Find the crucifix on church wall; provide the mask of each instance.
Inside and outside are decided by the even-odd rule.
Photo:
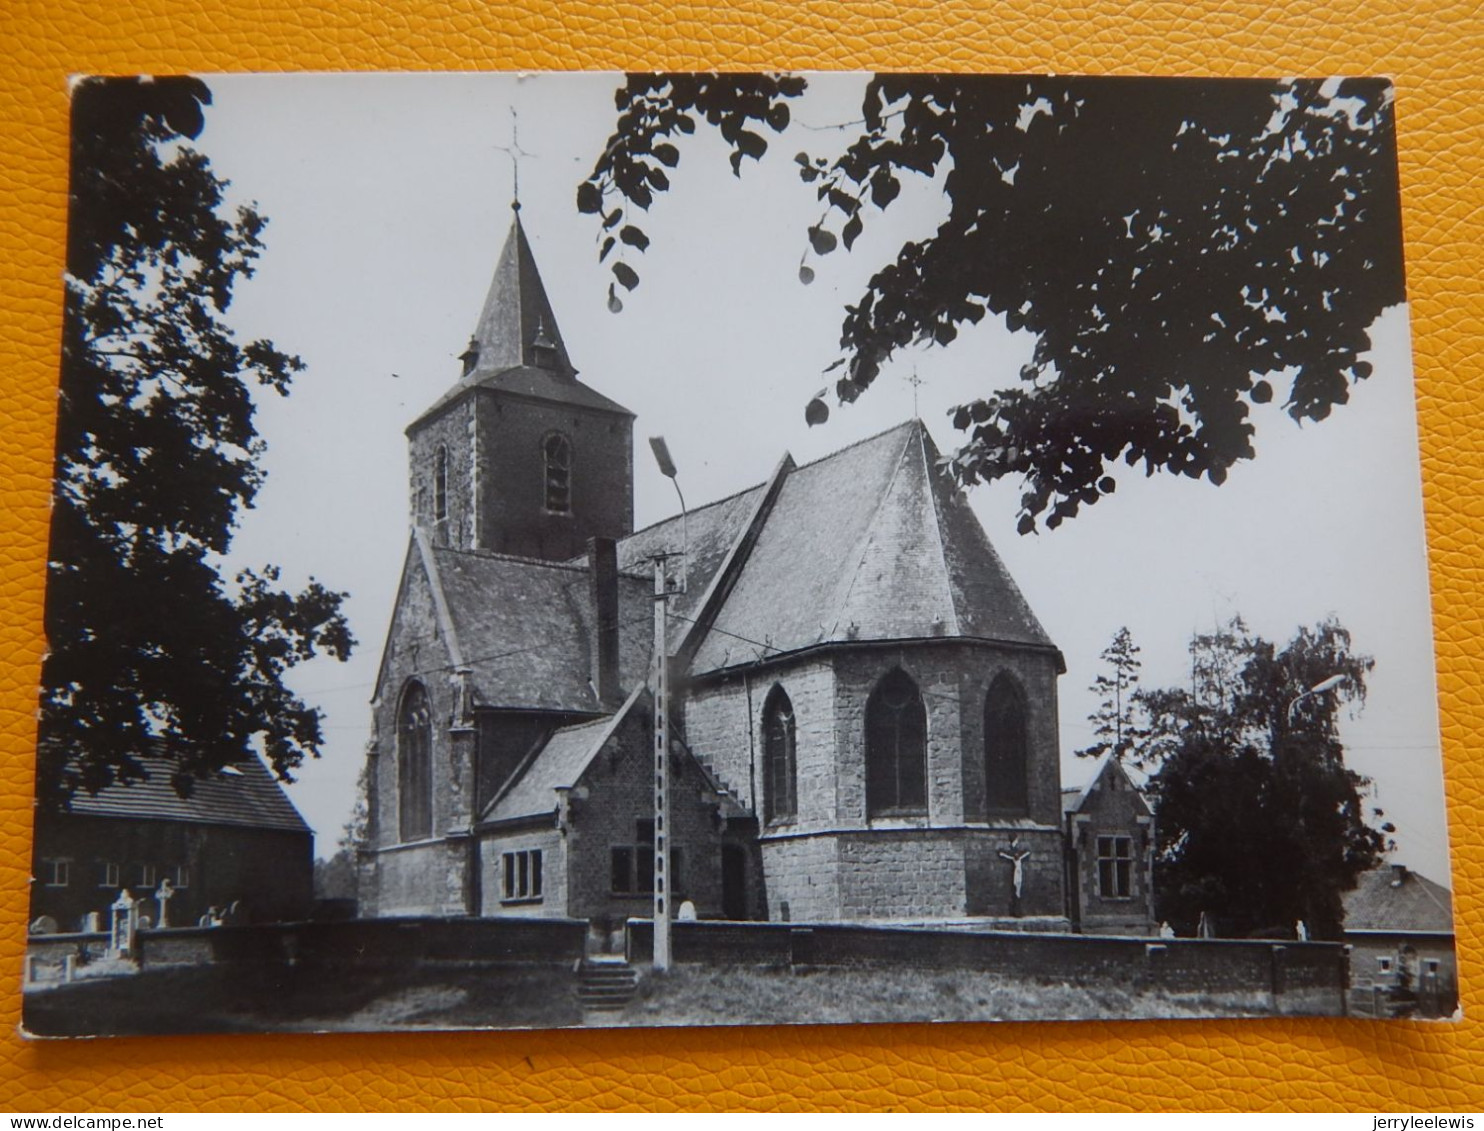
[[[1025,879],[1025,863],[1031,854],[1030,850],[1020,848],[1017,839],[1012,839],[1007,850],[1000,850],[997,856],[1011,864],[1012,868],[1010,905],[1009,914],[1015,917],[1021,917],[1021,903]]]

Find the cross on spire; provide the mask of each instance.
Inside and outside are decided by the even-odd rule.
[[[918,404],[918,389],[927,382],[918,375],[915,367],[911,375],[903,378],[913,388],[913,419],[920,419]]]
[[[519,173],[519,161],[521,157],[534,157],[538,155],[521,148],[518,136],[518,110],[512,105],[510,112],[512,120],[511,141],[509,145],[496,145],[492,148],[508,155],[512,162],[513,193],[512,208],[516,212],[520,211]]]

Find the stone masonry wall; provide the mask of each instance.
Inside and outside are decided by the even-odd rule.
[[[622,538],[633,529],[632,483],[633,479],[632,420],[625,416],[567,405],[524,402],[485,389],[475,393],[477,405],[477,464],[474,475],[479,490],[476,545],[500,552],[560,561],[582,553],[590,537]],[[546,511],[543,440],[552,430],[565,434],[571,445],[571,511],[565,515]]]
[[[781,686],[790,699],[795,719],[797,818],[775,822],[775,827],[790,826],[815,814],[832,814],[835,809],[835,724],[833,715],[834,675],[828,659],[814,658],[709,682],[690,689],[684,700],[684,735],[689,747],[709,766],[740,801],[761,818],[767,802],[763,754],[763,714],[773,687]]]
[[[1073,896],[1077,905],[1079,928],[1085,934],[1150,934],[1153,913],[1150,868],[1153,845],[1153,824],[1134,790],[1116,773],[1101,776],[1080,813],[1073,815],[1070,830],[1075,875]],[[1133,855],[1130,869],[1131,895],[1124,899],[1099,890],[1098,836],[1129,836]]]
[[[370,768],[373,778],[370,840],[376,853],[400,844],[399,816],[398,715],[406,689],[415,678],[428,695],[432,719],[431,767],[432,793],[432,838],[469,827],[474,815],[474,731],[453,728],[457,692],[435,613],[430,584],[422,567],[416,566],[407,572],[405,592],[398,604],[384,659],[387,676],[373,705],[373,741]],[[376,893],[367,910],[373,914],[462,914],[469,910],[462,903],[453,911],[439,881],[430,876],[427,895],[416,897],[410,878],[405,877],[408,859],[386,859]],[[465,858],[461,849],[456,855],[461,869]],[[458,889],[463,890],[464,880],[461,872]]]
[[[703,683],[691,689],[684,716],[687,741],[760,816],[765,810],[762,735],[762,711],[774,683],[785,689],[794,708],[797,756],[797,815],[763,828],[761,838],[769,918],[781,918],[786,903],[791,919],[956,917],[968,915],[1062,916],[1066,912],[1061,834],[1059,748],[1056,708],[1056,657],[1047,651],[948,640],[902,644],[850,646]],[[884,676],[898,666],[914,680],[923,696],[927,715],[927,814],[870,819],[866,810],[865,707],[872,691]],[[1010,675],[1024,691],[1028,712],[1028,809],[1020,814],[988,813],[986,801],[983,712],[987,689],[1002,672]],[[998,852],[1027,851],[1023,899],[1012,900],[1013,868]]]
[[[416,915],[457,916],[466,914],[467,840],[431,841],[378,853],[376,858],[377,880],[377,896],[374,914],[380,917]]]
[[[436,545],[465,549],[472,546],[475,532],[476,436],[472,398],[465,398],[416,428],[409,436],[409,510],[415,524],[428,532]],[[441,523],[436,520],[434,487],[437,452],[440,447],[447,451],[447,519]]]
[[[839,918],[847,919],[932,917],[961,914],[965,904],[964,846],[960,838],[949,839],[930,831],[914,831],[909,833],[844,836],[839,841],[842,898]]]
[[[762,848],[767,904],[767,918],[771,921],[825,921],[841,918],[839,843],[832,836],[765,840]]]
[[[576,918],[645,916],[652,912],[652,893],[615,891],[612,881],[612,850],[615,846],[634,848],[640,843],[636,822],[653,819],[652,729],[647,709],[635,709],[570,792],[567,843],[569,865],[567,915]],[[716,796],[691,758],[675,753],[670,761],[670,846],[681,853],[680,871],[671,878],[673,909],[688,898],[701,916],[718,916],[722,913],[721,832]]]
[[[568,872],[567,841],[555,827],[483,835],[480,841],[480,915],[487,917],[566,917],[568,902]],[[504,890],[504,853],[537,850],[542,854],[542,893],[540,899],[506,900]]]

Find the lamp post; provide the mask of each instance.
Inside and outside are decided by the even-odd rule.
[[[671,959],[671,894],[668,873],[669,856],[668,837],[669,752],[668,729],[670,675],[667,636],[667,604],[671,594],[666,573],[667,554],[659,551],[654,558],[654,672],[652,682],[655,771],[654,786],[653,898],[653,945],[652,968],[658,972],[668,971]],[[684,550],[688,550],[688,520],[675,466],[662,437],[651,437],[650,443],[661,472],[674,483],[682,508]],[[682,578],[680,591],[684,592],[686,577],[685,555],[682,551]]]
[[[1287,720],[1291,723],[1299,703],[1308,698],[1331,690],[1343,683],[1348,677],[1342,673],[1338,673],[1323,680],[1297,695],[1290,703],[1286,715]]]

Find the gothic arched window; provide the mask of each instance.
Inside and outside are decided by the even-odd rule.
[[[399,838],[404,842],[423,839],[431,835],[432,829],[432,720],[428,696],[420,683],[412,682],[404,692],[399,710],[397,737]]]
[[[796,737],[794,716],[791,701],[781,685],[775,685],[766,699],[763,715],[764,812],[767,822],[795,817],[797,810],[796,775]]]
[[[444,523],[448,516],[448,452],[445,446],[439,444],[435,456],[433,492],[434,514],[435,522]]]
[[[985,765],[988,809],[993,813],[1013,812],[1024,813],[1028,807],[1028,730],[1025,698],[1016,683],[1007,674],[1001,674],[993,682],[986,696],[984,714]]]
[[[548,512],[564,514],[571,512],[571,497],[572,447],[567,437],[560,433],[552,432],[544,438],[542,451],[544,464],[545,508]]]
[[[922,697],[915,683],[901,669],[895,669],[883,678],[872,693],[866,705],[866,795],[868,816],[926,813],[926,713]]]

